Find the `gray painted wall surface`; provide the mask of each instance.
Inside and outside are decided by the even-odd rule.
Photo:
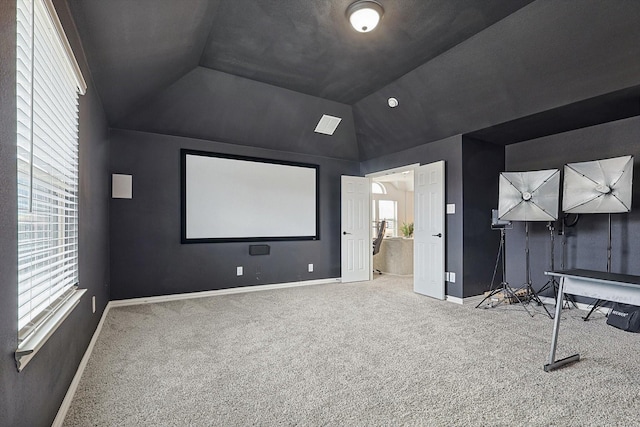
[[[0,131],[0,299],[0,343],[2,355],[0,364],[0,424],[5,425],[11,422],[17,422],[16,415],[26,401],[26,393],[19,391],[18,385],[28,389],[30,384],[18,377],[13,356],[17,344],[17,230],[16,141],[16,78],[15,67],[9,66],[5,67],[4,64],[15,64],[16,58],[15,48],[16,12],[15,2],[0,2],[0,61],[3,65],[0,69]]]
[[[639,182],[640,140],[640,117],[631,118],[506,146],[506,171],[524,171],[554,168],[562,169],[566,163],[596,160],[626,155],[635,155],[633,199],[632,211],[627,214],[613,214],[612,219],[612,272],[640,275],[640,263],[637,255],[640,251],[640,186]],[[606,271],[608,230],[608,219],[606,214],[583,214],[575,228],[567,229],[566,268],[579,268]],[[548,278],[542,273],[550,267],[550,236],[545,222],[533,222],[530,228],[530,245],[532,280],[535,289],[541,288]],[[519,285],[525,281],[524,223],[514,223],[514,229],[507,232],[507,279],[513,285]],[[556,237],[555,254],[555,267],[559,270],[562,260],[562,237]]]
[[[18,373],[13,356],[17,345],[17,224],[16,161],[15,67],[6,65],[15,63],[15,2],[0,2],[0,76],[0,177],[0,189],[0,346],[2,353],[0,370],[0,426],[23,427],[50,426],[69,386],[108,300],[108,291],[104,286],[108,278],[108,222],[107,197],[108,189],[106,124],[100,103],[91,84],[86,95],[80,99],[80,161],[79,276],[80,286],[88,291],[73,312],[22,372]],[[66,5],[56,2],[59,14],[82,68],[87,82],[91,82],[74,30],[68,19]],[[91,314],[91,295],[96,295],[97,313]]]
[[[467,137],[463,137],[463,194],[464,208],[463,217],[464,225],[463,243],[464,253],[463,257],[464,267],[463,275],[464,291],[464,297],[478,295],[490,289],[496,256],[499,246],[499,231],[491,230],[491,209],[497,209],[498,191],[498,177],[500,172],[504,170],[504,147],[472,139]],[[498,285],[502,278],[498,277]]]
[[[131,174],[133,178],[133,199],[112,199],[110,205],[111,233],[111,299],[121,299],[221,289],[234,287],[340,277],[340,175],[358,175],[359,165],[355,162],[274,151],[187,138],[122,130],[111,130],[111,173]],[[272,254],[266,256],[249,256],[249,243],[218,243],[180,244],[180,148],[317,164],[320,168],[320,241],[269,242]],[[236,266],[244,266],[244,276],[236,276]],[[310,263],[314,263],[314,273],[309,273],[306,267]]]
[[[130,114],[113,127],[231,143],[283,151],[358,161],[358,151],[351,106],[300,93],[202,67],[197,67],[143,104],[135,112]],[[313,132],[323,113],[343,119],[331,137]]]
[[[445,202],[456,204],[456,214],[446,216],[446,225],[445,261],[446,271],[456,272],[457,283],[446,283],[446,294],[455,297],[463,297],[462,273],[463,269],[463,205],[462,136],[455,136],[432,143],[423,145],[381,157],[369,160],[361,163],[361,171],[363,175],[416,163],[427,164],[441,160],[445,160],[445,173],[446,177],[445,190]]]

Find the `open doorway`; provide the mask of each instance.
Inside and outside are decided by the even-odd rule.
[[[413,252],[413,256],[397,255],[402,259],[413,263],[412,267],[404,270],[409,277],[413,274],[414,292],[442,300],[445,299],[445,240],[445,161],[441,160],[423,165],[411,165],[393,170],[368,175],[364,177],[342,176],[341,215],[342,230],[341,234],[341,266],[343,282],[368,280],[372,278],[374,267],[373,253],[376,249],[373,231],[377,229],[384,218],[396,222],[391,224],[388,239],[395,239],[406,244]],[[406,177],[406,182],[413,182],[413,198],[407,184],[405,196],[399,200],[408,202],[405,206],[404,214],[398,212],[397,204],[383,204],[382,209],[372,194],[374,185],[378,199],[394,201],[389,199],[388,182],[397,182],[402,176],[402,172],[412,171],[414,175],[413,181]],[[406,206],[413,199],[413,216],[414,228],[413,239],[399,235],[405,229],[410,231],[410,210]],[[375,209],[375,219],[371,222],[371,212]],[[387,175],[401,174],[398,179]],[[394,256],[402,252],[392,251],[390,255]],[[388,271],[392,274],[405,275],[401,273]],[[389,267],[378,268],[381,272]],[[372,239],[374,244],[371,252]]]
[[[413,276],[414,249],[413,244],[414,202],[414,175],[413,166],[409,166],[400,170],[385,171],[371,176],[371,235],[374,240],[374,248],[372,262],[374,273],[374,279],[381,274],[388,274],[408,277]],[[384,223],[383,239],[377,240]]]

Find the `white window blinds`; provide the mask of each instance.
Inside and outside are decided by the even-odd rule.
[[[17,0],[17,122],[18,242],[18,316],[19,340],[23,340],[53,313],[78,283],[78,90],[83,91],[75,58],[69,56],[69,47],[50,0]]]

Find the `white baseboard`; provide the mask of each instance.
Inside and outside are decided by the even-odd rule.
[[[197,298],[201,298],[222,295],[234,294],[250,292],[279,289],[294,287],[316,285],[342,282],[340,278],[333,278],[329,279],[322,279],[266,285],[247,286],[217,290],[197,292],[168,295],[149,297],[145,297],[111,301],[110,304],[113,307],[117,307],[146,304]]]
[[[374,272],[373,274],[374,278],[376,275],[382,275],[394,277],[405,278],[409,278],[415,276],[412,274],[404,275],[391,273],[383,271],[379,274]]]
[[[540,296],[540,300],[545,304],[547,304],[555,306],[555,298],[552,297]],[[575,305],[579,310],[589,311],[592,307],[592,304],[589,304],[577,302]],[[598,307],[596,311],[602,312],[604,314],[608,314],[612,308],[606,307]],[[564,299],[563,302],[566,306],[568,300]],[[569,304],[574,305],[570,301]]]
[[[451,295],[446,295],[446,296],[445,300],[450,302],[462,305],[464,304],[464,299],[459,297],[449,296]]]
[[[72,401],[84,371],[86,367],[107,315],[112,307],[118,307],[162,302],[214,296],[287,288],[293,287],[335,283],[341,283],[341,278],[333,278],[329,279],[323,279],[285,283],[242,287],[219,290],[188,293],[154,297],[138,298],[123,300],[110,301],[105,308],[101,318],[76,372],[55,418],[51,427],[62,427],[63,423]]]
[[[51,427],[61,427],[63,423],[72,401],[80,381],[91,355],[111,306],[111,301],[106,306],[103,312],[100,320],[89,344],[85,352],[61,405],[53,422]]]

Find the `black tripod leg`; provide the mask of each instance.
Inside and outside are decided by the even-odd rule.
[[[522,289],[526,289],[526,284],[525,286],[515,290],[511,287],[505,288],[505,291],[509,293],[509,298],[511,299],[515,298],[517,301],[530,316],[533,317],[533,313],[530,312],[526,306],[525,301],[521,300],[518,295],[517,292]]]
[[[542,306],[545,311],[551,320],[553,317],[546,307],[537,294],[529,284],[529,291],[531,292],[532,298],[532,299],[538,303],[538,305]]]
[[[596,300],[588,314],[584,317],[583,318],[584,321],[588,321],[592,313],[601,305],[602,301],[602,300],[597,299],[599,300]]]
[[[490,287],[489,294],[474,308],[479,308],[483,303],[494,295],[500,292],[504,289],[505,282],[504,271],[504,257],[503,253],[504,247],[504,229],[501,229],[501,236],[499,248],[496,256],[496,260]],[[493,289],[494,283],[496,275],[497,269],[501,259],[502,259],[503,263],[503,281],[500,288]]]
[[[571,308],[570,305],[571,303],[573,306],[573,308],[578,308],[577,304],[574,299],[573,296],[565,293],[564,296],[564,302],[566,305],[566,307],[570,309]]]
[[[537,292],[540,293],[541,293],[551,286],[554,282],[555,281],[550,280],[545,283],[545,285]],[[555,285],[554,288],[555,290]]]
[[[485,297],[475,308],[479,308],[483,303],[494,295],[500,292],[502,290],[500,289],[494,289],[486,296]]]

